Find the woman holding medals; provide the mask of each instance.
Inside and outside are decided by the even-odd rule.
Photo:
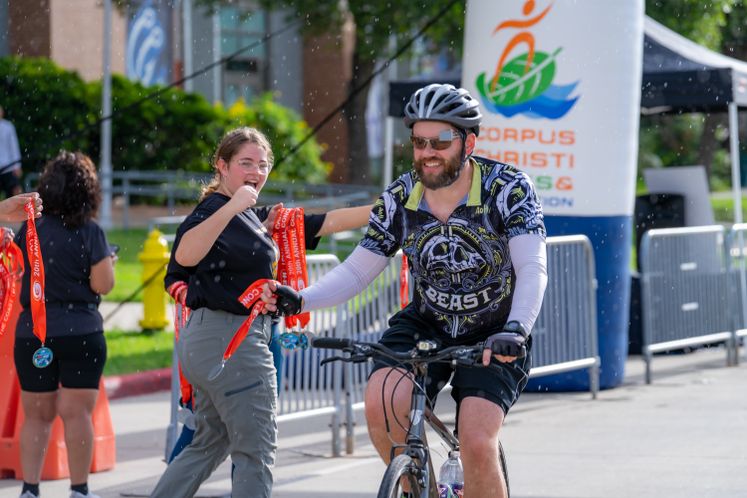
[[[37,217],[41,216],[42,206],[42,201],[37,192],[30,192],[16,195],[0,201],[0,221],[5,222],[23,222],[26,218],[26,214],[25,207],[29,200],[34,200],[34,206],[36,211],[35,216]]]
[[[200,485],[229,454],[235,467],[232,479],[232,496],[270,498],[273,480],[271,470],[276,452],[276,372],[268,345],[271,337],[271,317],[261,314],[249,323],[247,319],[252,310],[238,300],[248,288],[263,280],[275,278],[280,251],[263,222],[277,214],[268,208],[255,208],[257,200],[272,168],[273,156],[269,142],[263,133],[251,128],[238,128],[226,134],[215,152],[213,163],[216,173],[212,182],[204,189],[201,201],[178,229],[168,273],[180,280],[178,269],[189,275],[184,304],[192,310],[176,345],[183,374],[193,387],[196,431],[193,440],[170,464],[150,497],[193,497]],[[310,247],[316,246],[316,237],[365,225],[371,206],[333,210],[325,215],[307,215],[303,217],[304,236],[300,243]],[[231,341],[243,324],[246,339]],[[167,287],[174,285],[167,274]],[[231,353],[224,363],[229,343]]]
[[[0,310],[0,338],[6,332],[14,306],[14,302],[17,298],[17,282],[23,273],[23,255],[18,247],[14,242],[14,231],[10,228],[0,227],[0,303],[2,303],[2,310]],[[42,205],[41,197],[35,192],[16,195],[0,202],[0,221],[7,222],[21,222],[29,217],[29,210],[33,219],[41,217]]]
[[[23,277],[20,298],[22,310],[17,323],[14,350],[14,361],[21,388],[21,399],[25,416],[20,438],[21,459],[24,481],[21,498],[39,497],[39,481],[52,421],[59,414],[63,421],[71,482],[71,498],[98,498],[89,492],[87,483],[93,448],[93,427],[91,419],[106,358],[106,345],[103,333],[103,321],[98,309],[101,297],[112,289],[114,284],[113,264],[116,258],[107,242],[105,234],[94,220],[100,201],[100,190],[94,163],[82,153],[62,152],[47,164],[39,180],[38,193],[44,201],[45,215],[34,223],[32,216],[21,227],[15,241],[23,253],[26,271]],[[39,307],[46,308],[46,313],[39,313]]]

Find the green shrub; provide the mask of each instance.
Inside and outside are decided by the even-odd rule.
[[[5,117],[13,123],[16,129],[24,162],[24,170],[39,170],[46,160],[63,148],[70,149],[91,150],[91,131],[94,127],[96,107],[91,89],[75,72],[62,69],[46,58],[0,58],[0,103],[5,111]]]
[[[157,86],[145,87],[139,83],[133,82],[120,75],[112,75],[112,163],[114,170],[169,170],[208,171],[210,157],[225,127],[226,120],[223,112],[210,104],[200,94],[189,94],[175,88],[164,89]],[[101,82],[92,82],[91,86],[97,102],[101,100]],[[95,132],[96,140],[92,152],[99,157],[99,130]],[[157,91],[163,92],[154,98],[144,98]]]
[[[272,171],[271,180],[278,182],[288,182],[296,180],[302,180],[309,183],[321,183],[325,181],[332,165],[319,159],[323,151],[321,146],[313,139],[306,142],[291,156],[291,152],[311,130],[305,122],[293,111],[274,102],[270,92],[259,96],[248,106],[241,98],[228,109],[230,127],[241,126],[253,126],[265,132],[270,140],[277,165]]]
[[[311,131],[296,113],[274,102],[270,93],[262,95],[249,104],[239,101],[227,110],[220,105],[214,106],[199,94],[189,94],[177,88],[146,87],[115,74],[112,79],[112,163],[114,170],[177,170],[201,172],[211,171],[210,158],[222,135],[235,126],[253,126],[265,132],[270,140],[276,158],[286,158],[273,173],[273,181],[324,182],[331,166],[320,159],[322,148],[313,138],[292,155],[285,157]],[[6,115],[16,126],[24,160],[24,171],[39,171],[44,162],[62,148],[82,150],[96,160],[100,157],[100,137],[101,81],[86,83],[76,73],[62,69],[46,58],[0,58],[0,103],[6,110]],[[158,92],[157,97],[146,98]]]

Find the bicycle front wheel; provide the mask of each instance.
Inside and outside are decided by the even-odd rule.
[[[499,440],[499,455],[500,463],[505,481],[506,487],[506,494],[507,498],[510,498],[510,489],[508,471],[507,462],[504,450],[502,445]]]
[[[410,490],[415,492],[416,496],[420,496],[421,489],[418,484],[416,475],[419,471],[415,462],[409,455],[400,454],[391,461],[387,468],[376,498],[401,498],[403,493],[402,482],[406,481],[408,483]]]

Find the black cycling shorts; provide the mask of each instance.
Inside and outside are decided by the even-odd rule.
[[[38,368],[33,365],[32,358],[34,352],[42,345],[36,337],[30,338],[16,338],[14,346],[14,358],[16,371],[23,391],[32,392],[52,392],[58,390],[59,386],[70,388],[98,389],[106,360],[107,350],[104,334],[100,332],[88,335],[47,338],[45,345],[53,351],[53,359],[50,365],[44,368]]]
[[[527,355],[510,363],[502,363],[491,357],[491,363],[498,366],[498,369],[480,366],[470,367],[459,365],[455,367],[447,363],[433,363],[428,365],[428,378],[426,382],[426,393],[430,406],[434,406],[437,395],[451,380],[452,391],[451,395],[457,403],[457,408],[465,397],[474,396],[488,400],[498,405],[505,415],[517,400],[526,385],[531,364],[531,357],[530,353],[532,340],[530,335],[527,345]],[[411,351],[415,346],[417,340],[434,340],[440,343],[439,336],[444,335],[437,331],[414,310],[411,305],[392,316],[389,322],[389,328],[384,333],[379,342],[397,352]],[[372,372],[379,369],[395,367],[410,369],[409,365],[397,365],[394,360],[376,358]],[[474,345],[488,337],[488,333],[485,337],[464,345]],[[444,346],[456,345],[451,343]]]

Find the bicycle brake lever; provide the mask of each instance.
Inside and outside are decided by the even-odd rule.
[[[323,366],[329,363],[336,361],[343,361],[347,360],[343,357],[339,356],[334,356],[321,360],[320,362],[320,366]]]
[[[369,357],[369,356],[362,354],[353,354],[346,360],[355,363],[362,363],[367,361]]]
[[[479,358],[463,358],[455,359],[456,364],[462,366],[473,367],[482,366],[482,361],[481,357]]]

